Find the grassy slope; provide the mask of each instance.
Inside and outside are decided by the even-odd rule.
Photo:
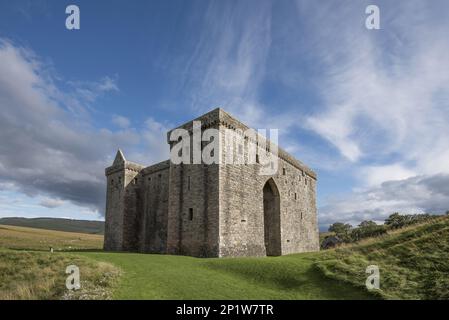
[[[37,228],[49,230],[56,230],[60,231],[81,233],[96,234],[104,234],[104,221],[95,221],[79,220],[56,218],[32,218],[10,217],[5,218],[0,218],[0,225],[6,225],[26,227],[33,228]]]
[[[358,287],[363,287],[367,276],[365,272],[367,265],[378,265],[380,270],[380,289],[377,293],[380,297],[390,299],[449,299],[449,217],[443,217],[435,221],[397,231],[381,238],[370,239],[359,244],[325,252],[316,264],[323,273],[330,278],[343,281]]]

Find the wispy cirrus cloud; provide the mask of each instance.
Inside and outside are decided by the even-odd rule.
[[[330,18],[330,24],[325,23],[315,29],[313,35],[321,39],[316,49],[327,53],[321,59],[326,71],[322,82],[322,98],[325,104],[307,118],[306,126],[334,146],[349,163],[353,174],[359,182],[353,193],[339,199],[328,199],[327,204],[320,211],[323,218],[322,223],[339,220],[359,221],[368,217],[382,217],[394,211],[431,211],[438,212],[449,207],[448,195],[438,196],[424,187],[424,182],[430,179],[447,179],[445,174],[449,173],[449,128],[446,124],[449,119],[449,72],[449,42],[446,34],[449,24],[438,12],[449,9],[446,2],[400,1],[393,3],[381,3],[382,30],[370,31],[363,28],[363,17],[360,13],[361,6],[334,5],[323,9],[322,15]],[[414,197],[402,194],[404,190]],[[361,19],[354,19],[358,14]]]
[[[263,119],[263,115],[268,109],[259,103],[258,95],[261,82],[264,78],[266,64],[271,42],[271,22],[272,4],[268,1],[229,2],[211,1],[202,18],[202,30],[192,56],[187,62],[182,74],[186,76],[182,82],[184,91],[189,92],[190,104],[195,113],[207,112],[214,107],[220,106],[246,121],[255,124]],[[256,5],[258,10],[253,10]]]

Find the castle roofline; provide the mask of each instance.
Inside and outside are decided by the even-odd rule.
[[[252,128],[246,125],[235,117],[233,116],[222,108],[218,107],[204,114],[173,129],[167,132],[167,142],[170,143],[169,138],[172,131],[181,128],[190,131],[192,131],[193,121],[201,121],[201,126],[203,130],[211,127],[217,125],[221,125],[229,129],[234,130],[240,130],[245,131]],[[289,163],[293,166],[303,171],[308,174],[311,178],[317,179],[317,175],[313,170],[290,154],[279,146],[278,147],[278,151],[277,156],[282,159]],[[268,146],[269,139],[265,139],[265,137],[261,137],[267,141],[266,145]]]

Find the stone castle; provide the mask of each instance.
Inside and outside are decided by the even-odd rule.
[[[132,251],[136,252],[178,254],[205,257],[271,256],[319,250],[316,201],[316,173],[281,149],[277,149],[276,157],[278,165],[277,171],[269,175],[260,174],[262,165],[259,159],[259,154],[272,152],[268,146],[262,149],[258,145],[255,163],[233,164],[225,163],[201,164],[178,163],[168,160],[146,167],[126,160],[122,152],[118,151],[112,166],[106,168],[107,188],[104,249],[111,251]],[[248,158],[249,152],[246,147],[250,138],[244,134],[249,128],[219,108],[179,127],[189,133],[188,140],[194,133],[194,121],[201,121],[201,133],[211,128],[219,132],[220,143],[226,130],[238,132],[242,137],[242,146],[231,149],[219,145],[217,156],[221,160],[230,152],[237,157]],[[170,150],[176,147],[177,141],[170,141],[171,130],[167,135]]]

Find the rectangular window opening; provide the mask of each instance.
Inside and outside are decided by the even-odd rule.
[[[189,220],[192,221],[193,219],[193,208],[189,208]]]

